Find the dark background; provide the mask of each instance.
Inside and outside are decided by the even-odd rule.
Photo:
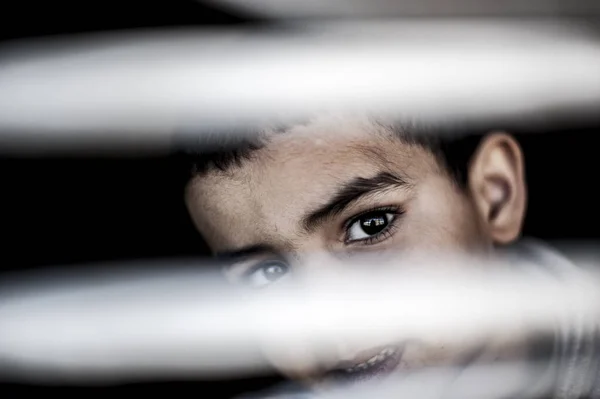
[[[67,264],[74,267],[106,261],[186,257],[207,254],[201,239],[194,230],[184,208],[182,193],[185,177],[177,156],[103,157],[56,156],[44,158],[3,154],[0,147],[0,225],[2,239],[0,262],[2,270],[20,270]],[[582,125],[575,122],[559,130],[517,135],[525,153],[530,199],[524,234],[548,240],[597,240],[600,198],[598,173],[597,126],[593,124]],[[265,24],[261,20],[229,10],[219,9],[194,1],[168,1],[38,2],[23,1],[16,4],[4,3],[0,7],[0,26],[4,27],[2,40],[95,31],[146,27],[251,24]],[[187,381],[124,385],[101,389],[117,393],[138,393],[149,389],[171,393],[175,389],[203,397],[226,397],[245,390],[258,388],[278,380],[274,377],[241,381],[199,382]],[[44,393],[59,390],[86,394],[91,388],[37,387],[11,384],[3,387]]]

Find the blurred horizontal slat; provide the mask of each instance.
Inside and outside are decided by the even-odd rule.
[[[462,21],[397,21],[283,26],[266,30],[150,31],[126,34],[98,35],[58,41],[16,42],[0,53],[0,139],[4,147],[68,147],[104,145],[135,146],[142,140],[149,146],[167,146],[173,138],[173,132],[191,127],[227,127],[259,123],[276,118],[291,118],[322,111],[376,111],[384,114],[446,120],[522,118],[556,120],[593,115],[600,103],[600,44],[594,34],[577,25],[525,21],[509,22]]]
[[[327,1],[313,0],[209,0],[205,3],[231,7],[233,9],[246,11],[261,16],[275,18],[308,18],[331,17],[402,17],[417,16],[421,17],[444,16],[454,17],[459,16],[510,16],[514,17],[533,16],[581,16],[600,15],[600,3],[592,0],[530,0],[526,1],[514,0],[497,1],[491,0],[431,0],[409,1],[379,0],[331,0]]]

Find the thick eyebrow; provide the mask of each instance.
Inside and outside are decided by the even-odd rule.
[[[220,261],[226,261],[237,260],[241,258],[244,258],[259,254],[272,253],[276,253],[275,249],[267,245],[261,244],[253,245],[229,251],[220,252],[215,254],[216,259]]]
[[[314,229],[326,219],[336,216],[349,206],[353,202],[366,195],[374,192],[381,191],[394,187],[401,187],[409,185],[404,178],[388,172],[381,172],[370,178],[359,177],[343,184],[340,188],[326,204],[313,211],[309,212],[302,220],[302,225],[306,231],[310,231]]]

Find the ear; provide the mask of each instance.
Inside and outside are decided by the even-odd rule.
[[[493,242],[500,244],[509,243],[520,236],[526,208],[527,196],[524,174],[524,164],[522,150],[514,138],[506,133],[491,133],[482,140],[469,166],[469,177],[468,182],[470,191],[484,228]]]

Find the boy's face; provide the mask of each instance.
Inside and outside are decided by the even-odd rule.
[[[324,117],[307,124],[295,126],[287,132],[268,136],[266,146],[256,151],[250,159],[225,171],[212,171],[191,180],[185,197],[191,214],[199,230],[215,253],[235,255],[226,273],[231,280],[262,288],[279,283],[292,274],[315,277],[327,267],[326,273],[344,273],[344,259],[365,251],[400,251],[404,260],[409,254],[429,253],[433,251],[488,252],[494,243],[508,243],[519,235],[525,207],[525,193],[520,150],[514,141],[507,135],[492,135],[483,141],[471,164],[468,187],[459,187],[433,154],[420,146],[407,144],[384,129],[363,119]],[[416,340],[415,344],[399,346],[394,343],[388,348],[350,347],[342,342],[327,356],[299,348],[290,348],[268,354],[279,369],[290,377],[324,383],[332,370],[347,369],[347,378],[361,379],[398,368],[408,368],[433,362],[456,360],[468,352],[468,348],[451,350],[442,343],[422,343]],[[317,253],[321,260],[317,269],[311,260]],[[369,365],[360,365],[379,354]],[[321,262],[324,255],[330,257],[331,262]]]

